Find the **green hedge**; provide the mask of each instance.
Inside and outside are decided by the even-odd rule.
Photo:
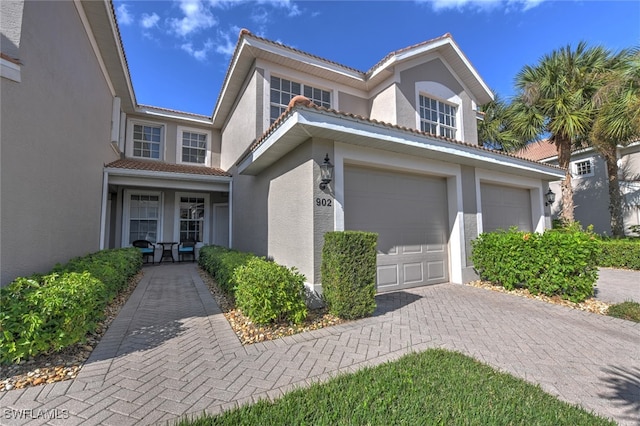
[[[2,310],[0,314],[0,362],[15,362],[46,352],[57,351],[82,341],[88,333],[94,330],[98,322],[102,319],[105,307],[124,287],[130,278],[138,272],[142,265],[142,256],[136,248],[125,249],[105,250],[82,257],[76,258],[64,265],[57,264],[50,274],[18,278],[8,286],[0,289],[0,298],[2,302]]]
[[[601,253],[598,257],[598,265],[602,267],[624,268],[629,269],[640,270],[640,238],[634,238],[632,239],[606,239],[600,240]]]
[[[322,255],[321,274],[323,297],[331,313],[341,318],[350,319],[360,318],[371,315],[376,307],[375,297],[376,289],[376,256],[377,234],[357,231],[339,231],[325,233]]]
[[[594,285],[598,277],[597,260],[600,253],[600,245],[593,233],[575,229],[560,229],[548,230],[542,234],[523,232],[513,229],[507,231],[500,231],[481,234],[473,243],[472,261],[481,278],[501,285],[508,289],[520,286],[527,288],[534,294],[542,293],[549,296],[557,295],[575,302],[580,302],[593,295]]]
[[[202,247],[199,252],[198,262],[200,267],[210,274],[216,281],[223,291],[234,297],[237,286],[234,275],[235,271],[238,267],[245,265],[251,259],[256,257],[254,254],[230,249],[220,246],[211,245]]]
[[[282,321],[286,320],[298,324],[304,321],[307,315],[307,309],[305,301],[305,289],[304,285],[305,277],[294,268],[290,269],[284,266],[259,258],[252,258],[244,265],[237,268],[234,273],[234,279],[238,284],[236,291],[236,302],[241,311],[258,324],[264,324],[275,321]]]

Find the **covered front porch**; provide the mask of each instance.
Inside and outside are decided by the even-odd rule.
[[[180,260],[178,249],[181,243],[191,241],[195,243],[195,258],[203,245],[211,244],[231,246],[231,175],[217,168],[169,164],[156,161],[121,159],[106,165],[104,169],[100,246],[104,248],[128,247],[138,240],[148,241],[154,245],[153,262]]]

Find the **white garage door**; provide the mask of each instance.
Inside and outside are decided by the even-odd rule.
[[[530,192],[528,189],[516,188],[492,184],[481,183],[481,201],[482,212],[483,232],[491,232],[501,228],[507,230],[514,225],[523,231],[532,231],[531,206]]]
[[[447,240],[448,232],[446,182],[443,178],[406,174],[352,166],[345,168],[344,193],[345,229],[378,232],[377,281],[378,291],[387,291],[448,281],[448,259]]]

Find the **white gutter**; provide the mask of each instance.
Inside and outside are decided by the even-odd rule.
[[[116,168],[104,168],[105,172],[113,176],[138,177],[157,179],[161,178],[173,180],[184,180],[206,182],[227,183],[231,182],[231,177],[227,176],[205,175],[157,171]]]

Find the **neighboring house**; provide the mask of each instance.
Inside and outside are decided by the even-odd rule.
[[[597,151],[589,147],[583,149],[575,150],[572,154],[570,166],[572,175],[572,179],[575,220],[580,222],[584,227],[592,224],[596,233],[611,235],[611,224],[609,208],[608,176],[604,159]],[[621,146],[617,149],[618,159],[620,188],[623,195],[623,209],[624,229],[626,234],[635,235],[630,232],[629,227],[633,225],[640,225],[640,142],[635,142],[625,147]],[[546,140],[542,140],[529,145],[515,154],[522,157],[548,164],[558,165],[558,158],[555,145]],[[562,207],[560,181],[550,183],[551,190],[558,195],[559,202],[555,203],[552,208],[552,214],[554,219],[558,217]]]
[[[480,232],[513,226],[540,232],[551,224],[543,198],[550,182],[562,178],[562,169],[477,146],[477,106],[492,100],[491,92],[449,34],[389,54],[365,73],[242,31],[211,117],[137,104],[111,3],[102,1],[23,3],[10,34],[21,34],[10,53],[11,60],[2,59],[2,285],[19,275],[48,270],[54,263],[101,248],[129,246],[134,239],[175,242],[194,237],[201,244],[220,244],[270,257],[305,274],[309,288],[321,291],[320,267],[324,233],[335,230],[364,230],[378,232],[378,289],[384,291],[442,282],[463,283],[475,277],[470,258],[472,241]],[[321,190],[321,168],[327,155],[334,167],[331,182]],[[3,50],[4,46],[5,16],[3,3]]]

